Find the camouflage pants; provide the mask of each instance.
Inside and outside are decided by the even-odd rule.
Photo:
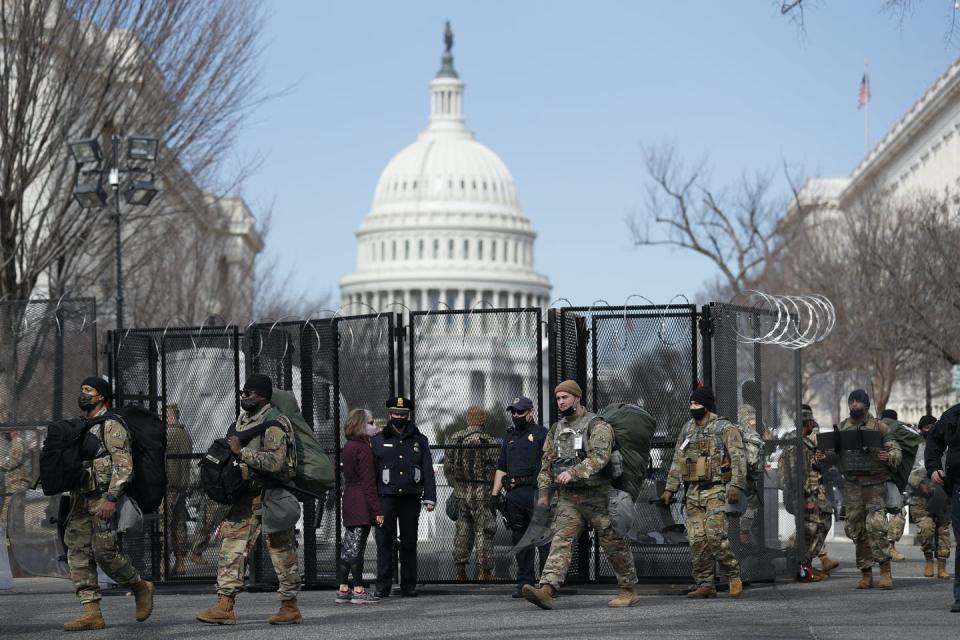
[[[561,489],[553,526],[554,535],[549,554],[541,574],[540,584],[550,584],[557,589],[563,584],[571,561],[573,545],[588,524],[594,529],[606,556],[614,570],[620,587],[631,587],[638,583],[632,553],[626,541],[614,533],[608,513],[608,500],[609,486],[601,486],[594,489],[573,491]]]
[[[191,548],[192,553],[202,554],[206,549],[210,542],[212,534],[221,523],[229,510],[229,506],[221,504],[207,498],[204,504],[204,514],[200,524],[195,531]]]
[[[244,577],[249,554],[260,533],[261,525],[261,510],[258,497],[256,506],[252,496],[246,496],[232,506],[221,526],[222,541],[217,572],[217,592],[222,595],[234,596],[244,589]],[[294,529],[266,535],[266,545],[275,571],[278,577],[278,595],[281,600],[295,599],[300,589],[301,581],[295,542]]]
[[[728,537],[727,513],[715,511],[726,506],[726,487],[720,483],[700,490],[691,484],[686,497],[686,525],[692,557],[694,579],[698,586],[714,587],[715,565],[719,563],[721,572],[730,577],[739,576],[740,570],[738,561],[732,551]]]
[[[930,514],[923,503],[910,505],[910,511],[912,518],[917,523],[917,536],[925,555],[929,555],[944,559],[949,558],[951,539],[950,535],[951,515],[949,509],[945,515],[938,517]]]
[[[861,485],[854,482],[846,481],[845,486],[846,512],[845,533],[855,543],[857,567],[862,570],[872,568],[875,563],[880,564],[890,561],[889,548],[889,526],[886,518],[884,498],[884,484]]]
[[[816,507],[813,511],[806,511],[804,515],[804,530],[806,547],[804,557],[804,562],[809,563],[823,551],[825,543],[826,537],[832,525],[832,511],[824,511]]]
[[[741,534],[752,534],[755,521],[758,515],[761,511],[761,505],[759,496],[754,487],[753,492],[746,498],[746,507],[744,512],[740,518],[739,525]]]
[[[6,529],[8,533],[14,531],[18,532],[22,535],[25,529],[25,520],[24,516],[25,500],[25,490],[20,490],[1,496],[2,504],[0,508],[0,528]]]
[[[453,555],[456,566],[468,564],[475,542],[477,566],[481,569],[491,569],[490,552],[497,525],[496,519],[489,508],[490,487],[484,484],[470,484],[455,486],[455,495],[461,499],[461,506],[455,526],[455,535]]]
[[[164,512],[166,516],[165,542],[168,555],[171,550],[177,558],[187,555],[189,544],[186,521],[188,517],[186,506],[187,489],[168,487],[165,499]]]
[[[890,543],[896,543],[902,538],[905,528],[906,520],[905,509],[901,508],[896,514],[890,516],[889,521],[888,536]]]
[[[71,579],[74,584],[77,595],[84,604],[100,600],[101,594],[97,573],[98,566],[112,579],[119,584],[128,585],[139,580],[140,576],[129,560],[119,551],[116,531],[112,531],[113,523],[100,519],[94,515],[103,503],[102,499],[90,500],[74,495],[71,510],[65,527],[64,542],[67,549],[67,558]]]

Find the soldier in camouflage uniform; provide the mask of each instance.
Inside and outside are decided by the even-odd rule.
[[[70,492],[71,506],[64,534],[69,569],[77,594],[86,611],[82,616],[63,625],[65,631],[74,631],[102,629],[106,626],[99,606],[101,595],[97,574],[97,566],[118,584],[129,586],[134,591],[137,621],[145,621],[153,610],[154,585],[140,577],[128,558],[120,552],[115,527],[118,502],[134,474],[130,437],[125,427],[119,421],[108,420],[90,429],[100,442],[95,458],[85,462],[85,471],[81,486]],[[111,395],[109,384],[101,378],[89,377],[83,381],[77,404],[89,419],[106,413]]]
[[[905,530],[906,524],[906,506],[904,505],[895,513],[888,513],[889,519],[888,538],[890,542],[890,556],[893,561],[901,562],[906,558],[896,548],[896,543],[900,541]],[[889,409],[885,409],[880,416],[880,421],[886,425],[893,434],[898,429],[903,428],[902,424],[898,419],[898,414],[895,410]]]
[[[549,555],[541,574],[539,587],[524,585],[523,596],[542,609],[552,609],[554,596],[564,581],[571,561],[573,544],[587,524],[593,528],[608,559],[616,574],[619,587],[619,594],[607,604],[611,607],[629,607],[640,601],[635,592],[637,578],[632,554],[626,542],[613,531],[608,511],[608,496],[611,489],[610,480],[603,472],[609,461],[614,441],[614,432],[610,425],[594,414],[587,412],[581,403],[582,391],[575,381],[567,380],[556,386],[555,395],[561,417],[550,429],[545,440],[541,469],[537,481],[539,493],[538,502],[542,508],[547,502],[547,491],[557,486],[558,500],[553,526],[554,536]]]
[[[0,444],[0,477],[4,477],[2,503],[0,510],[0,529],[5,528],[9,531],[24,532],[24,499],[25,493],[32,484],[33,480],[30,476],[30,451],[26,443],[25,436],[17,431],[3,432]],[[4,540],[0,537],[0,544],[5,544]]]
[[[846,517],[845,528],[846,534],[856,544],[856,560],[862,576],[857,585],[858,590],[873,588],[872,567],[876,562],[880,567],[879,588],[888,589],[893,586],[889,555],[888,526],[885,510],[885,492],[884,483],[891,479],[891,472],[900,462],[902,450],[887,426],[877,420],[869,414],[870,398],[864,390],[856,389],[848,396],[850,416],[839,425],[839,431],[879,431],[882,439],[882,448],[873,450],[841,450],[840,467],[845,480]],[[818,449],[816,459],[821,462],[826,459],[825,453]]]
[[[203,514],[201,520],[194,533],[191,548],[191,561],[198,565],[208,565],[207,561],[203,555],[211,541],[211,537],[228,513],[230,507],[210,499],[203,495]]]
[[[738,561],[731,549],[728,537],[727,508],[729,504],[740,502],[746,482],[746,465],[741,435],[737,426],[715,414],[716,404],[712,391],[703,386],[693,390],[690,400],[691,419],[680,432],[664,492],[661,496],[662,504],[668,505],[683,482],[686,486],[686,525],[693,561],[693,567],[696,589],[688,593],[689,598],[716,597],[714,567],[717,563],[729,578],[730,597],[740,597],[743,589]]]
[[[754,380],[746,380],[741,387],[742,403],[738,410],[737,425],[750,429],[765,439],[769,439],[769,434],[763,431],[757,419],[757,409],[760,399],[759,388]],[[739,520],[740,541],[744,544],[750,544],[753,540],[753,528],[758,515],[761,511],[760,489],[748,473],[746,481],[745,493],[747,497],[746,507]]]
[[[944,514],[931,514],[926,508],[926,498],[929,494],[928,481],[924,462],[926,442],[919,445],[914,466],[907,482],[913,491],[909,501],[911,517],[917,526],[917,535],[925,557],[924,577],[934,577],[933,558],[937,561],[936,577],[942,579],[950,579],[946,564],[947,560],[950,556],[950,544],[951,511],[949,503]],[[925,415],[919,420],[918,427],[925,440],[936,421],[931,415]]]
[[[840,564],[828,557],[825,548],[825,539],[832,525],[833,507],[829,500],[823,482],[820,464],[815,460],[817,428],[810,405],[802,405],[802,433],[800,444],[803,460],[803,479],[801,507],[804,511],[804,538],[806,546],[802,561],[810,573],[804,572],[812,583],[827,579],[830,572]],[[778,474],[782,486],[787,492],[789,487],[795,487],[798,474],[796,469],[797,459],[796,449],[791,446],[784,449],[779,459]],[[815,557],[820,557],[822,569],[813,569],[812,562]]]
[[[191,489],[191,474],[192,460],[185,458],[168,458],[166,464],[167,487],[164,510],[166,517],[166,526],[165,545],[167,559],[172,549],[175,559],[171,572],[173,576],[185,574],[184,560],[189,548],[189,542],[186,522],[188,515],[186,505],[187,498]],[[165,408],[165,416],[167,424],[167,455],[187,455],[192,453],[192,442],[189,434],[181,422],[178,406],[172,403]]]
[[[489,488],[496,471],[498,452],[495,439],[483,431],[487,416],[481,407],[474,405],[468,408],[466,415],[467,428],[454,433],[448,440],[450,444],[463,448],[450,449],[444,459],[444,474],[453,487],[453,494],[459,501],[459,510],[455,528],[455,537],[453,554],[457,581],[468,581],[466,568],[475,542],[477,550],[478,579],[484,581],[494,579],[490,557],[490,552],[497,526],[496,518],[489,508]]]
[[[241,413],[236,423],[236,432],[240,434],[267,421],[274,421],[280,424],[268,427],[262,435],[254,437],[244,445],[236,434],[229,439],[231,449],[238,457],[247,489],[232,505],[221,527],[222,540],[217,573],[217,604],[195,615],[199,621],[215,624],[235,624],[234,604],[236,595],[244,589],[244,577],[250,549],[260,533],[263,491],[271,480],[287,484],[294,478],[296,466],[292,427],[288,419],[270,404],[272,393],[272,380],[265,375],[255,374],[248,377],[241,393]],[[295,530],[291,529],[265,535],[267,547],[279,583],[278,595],[281,602],[280,611],[268,620],[272,624],[296,624],[303,620],[296,601],[301,582],[295,543]]]

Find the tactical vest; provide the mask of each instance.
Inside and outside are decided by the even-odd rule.
[[[699,427],[692,421],[687,423],[683,431],[683,437],[675,453],[681,460],[681,481],[704,484],[727,483],[731,478],[731,462],[722,438],[722,431],[728,427],[737,428],[725,418],[717,418],[712,424],[705,427]]]
[[[840,456],[840,468],[844,477],[848,478],[865,479],[873,476],[879,481],[888,478],[890,474],[890,468],[882,461],[878,459],[878,449],[843,449]],[[870,419],[861,427],[863,431],[880,431],[880,423],[874,419]],[[848,418],[839,426],[839,431],[856,431],[858,427]]]
[[[554,478],[586,458],[588,449],[588,428],[597,415],[586,411],[585,414],[571,423],[567,420],[557,424],[557,431],[554,438],[556,457],[552,466],[552,471]]]

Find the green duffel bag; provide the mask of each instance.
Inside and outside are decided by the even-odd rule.
[[[270,403],[287,418],[293,427],[296,456],[296,474],[293,484],[299,489],[318,498],[322,498],[325,491],[335,484],[335,470],[334,465],[317,439],[312,429],[303,416],[293,392],[275,388]]]
[[[630,494],[635,501],[640,496],[650,463],[650,453],[651,445],[656,429],[656,421],[646,410],[636,404],[626,403],[613,403],[606,407],[597,415],[612,426],[615,436],[614,450],[619,452],[622,459],[622,472],[611,481],[614,487]]]

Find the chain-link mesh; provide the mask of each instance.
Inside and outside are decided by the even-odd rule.
[[[38,461],[47,422],[77,414],[76,397],[82,379],[97,372],[96,310],[93,299],[63,299],[59,301],[28,301],[0,302],[0,531],[0,544],[10,543],[10,560],[14,576],[67,576],[64,550],[57,531],[58,498],[48,498],[38,489],[31,489],[39,472]]]

